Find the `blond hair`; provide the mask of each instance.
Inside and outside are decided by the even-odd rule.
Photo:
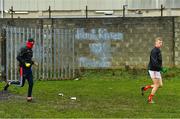
[[[163,37],[157,37],[156,39],[155,37],[155,42],[159,41],[163,41],[162,38]]]

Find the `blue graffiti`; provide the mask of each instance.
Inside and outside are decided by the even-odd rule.
[[[88,32],[87,31],[86,33],[84,28],[78,28],[76,34],[75,33],[75,38],[79,40],[105,40],[103,41],[110,40],[123,40],[123,33],[119,32],[108,32],[108,30],[104,28],[92,29]]]
[[[89,44],[90,52],[94,55],[95,59],[85,58],[87,57],[81,57],[79,58],[80,66],[89,67],[109,67],[111,66],[110,57],[111,59],[110,48],[111,50],[110,44],[104,43],[91,43],[93,44]]]
[[[111,66],[111,62],[109,61],[103,61],[99,60],[95,61],[93,59],[89,59],[85,57],[81,57],[79,58],[80,66],[81,67],[110,67]]]
[[[85,31],[87,30],[83,28],[78,28],[76,34],[75,33],[75,38],[78,40],[87,40],[96,41],[96,43],[90,43],[89,46],[90,51],[91,55],[95,58],[83,57],[79,57],[79,62],[81,67],[110,67],[111,65],[111,46],[109,41],[112,41],[123,40],[123,33],[119,32],[110,32],[105,28],[96,28]]]

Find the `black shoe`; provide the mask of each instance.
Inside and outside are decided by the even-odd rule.
[[[141,95],[144,96],[144,88],[146,87],[142,87],[141,90]]]
[[[8,91],[7,90],[10,85],[9,86],[8,82],[4,88],[4,91]]]

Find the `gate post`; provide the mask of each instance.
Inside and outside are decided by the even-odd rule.
[[[0,40],[1,44],[1,56],[2,54],[1,59],[1,65],[2,69],[1,67],[2,71],[2,75],[1,73],[2,76],[1,77],[3,81],[6,81],[6,31],[3,27],[3,29],[1,29],[1,36]]]

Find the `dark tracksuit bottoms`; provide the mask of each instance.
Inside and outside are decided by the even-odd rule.
[[[22,69],[23,73],[22,71],[22,78],[23,76],[22,81],[17,81],[19,82],[15,81],[11,82],[11,84],[19,85],[19,86],[23,87],[25,83],[26,78],[27,80],[29,85],[28,90],[28,95],[26,96],[31,97],[32,95],[33,82],[33,78],[31,66],[30,68],[27,68],[23,66],[22,67],[23,71]]]

